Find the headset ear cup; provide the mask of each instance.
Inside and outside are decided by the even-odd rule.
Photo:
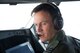
[[[54,28],[57,30],[61,30],[63,26],[63,21],[62,17],[56,17],[54,20]]]

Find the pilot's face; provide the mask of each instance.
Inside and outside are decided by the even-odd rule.
[[[49,41],[52,39],[56,30],[54,28],[51,17],[49,13],[44,11],[38,11],[40,12],[36,12],[33,16],[34,16],[34,23],[36,27],[36,31],[38,35],[42,42]]]

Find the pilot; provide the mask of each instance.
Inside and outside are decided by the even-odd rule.
[[[42,53],[75,53],[74,47],[73,46],[71,42],[68,38],[68,36],[66,36],[66,35],[62,28],[63,28],[63,19],[61,13],[59,9],[55,4],[51,3],[43,3],[37,6],[32,10],[31,14],[34,18],[34,24],[36,28],[36,33],[38,34],[39,38],[43,43],[47,41],[49,42],[47,47],[45,51]]]

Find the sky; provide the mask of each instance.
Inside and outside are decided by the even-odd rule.
[[[80,1],[76,1],[78,2],[67,2],[61,3],[59,7],[61,11],[63,19],[64,19],[64,25],[63,29],[64,29],[67,35],[73,36],[80,39]]]
[[[35,5],[27,4],[23,4],[15,5],[11,5],[11,6],[7,4],[3,4],[1,5],[0,6],[0,30],[7,30],[18,29],[25,28],[29,28],[32,24],[31,25],[32,21],[30,20],[32,20],[31,13],[32,9],[37,5],[33,4]]]
[[[32,3],[34,4],[20,4],[14,5],[4,4],[0,4],[0,30],[11,30],[16,29],[29,28],[33,23],[33,18],[31,16],[31,12],[34,7],[38,5],[36,2],[36,4]],[[76,1],[78,2],[61,2],[61,4],[59,6],[60,10],[62,14],[62,16],[64,20],[64,24],[63,29],[67,35],[73,36],[80,39],[80,1]]]

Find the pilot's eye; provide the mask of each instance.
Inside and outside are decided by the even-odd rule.
[[[48,23],[44,22],[43,21],[42,25],[46,25]]]
[[[37,24],[34,24],[34,26],[37,26]]]

